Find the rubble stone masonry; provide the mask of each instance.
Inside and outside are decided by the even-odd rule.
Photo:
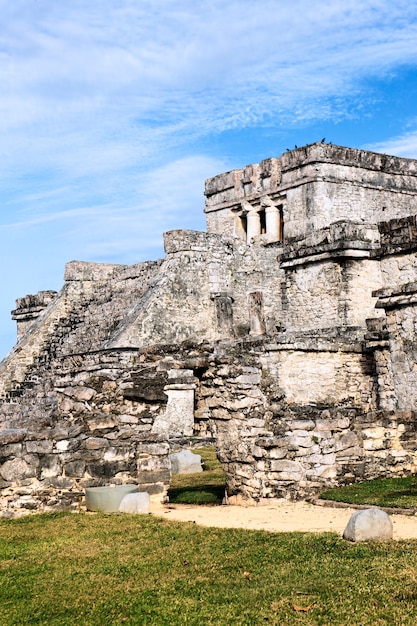
[[[0,509],[5,516],[30,511],[82,506],[85,486],[134,483],[158,500],[166,501],[170,478],[169,452],[199,441],[215,445],[227,479],[225,502],[264,502],[276,498],[303,499],[333,485],[384,476],[401,476],[416,472],[417,328],[417,162],[333,145],[313,144],[205,181],[207,232],[173,231],[165,234],[165,259],[130,266],[72,262],[66,266],[63,289],[58,293],[48,291],[18,299],[12,314],[17,323],[18,343],[0,365]]]

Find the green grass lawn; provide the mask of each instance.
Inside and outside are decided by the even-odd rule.
[[[320,497],[323,499],[360,505],[371,505],[389,508],[405,508],[409,509],[417,508],[417,476],[401,478],[391,478],[379,479],[357,483],[338,488],[328,490],[322,493]]]
[[[325,625],[360,624],[415,625],[417,620],[417,541],[357,544],[346,542],[334,533],[316,534],[290,533],[274,534],[263,531],[203,528],[191,523],[177,523],[147,515],[62,513],[30,516],[21,519],[0,521],[0,624],[7,626],[32,624],[57,625],[117,625],[121,624],[196,625],[321,624]]]
[[[217,459],[214,446],[206,448],[199,448],[191,450],[196,454],[199,454],[204,462],[205,468],[203,472],[193,474],[173,475],[169,491],[169,499],[171,503],[194,504],[222,504],[225,493],[225,476],[220,463]]]
[[[203,528],[191,523],[177,523],[147,515],[61,513],[30,516],[15,520],[0,520],[0,626],[43,625],[181,625],[185,624],[226,626],[267,624],[282,625],[417,625],[417,541],[356,544],[346,542],[335,534],[286,533],[274,534],[263,531]],[[417,478],[401,478],[366,482],[324,492],[321,497],[352,503],[383,506],[412,507],[417,505]],[[174,476],[170,491],[170,502],[221,504],[224,493],[224,475],[213,448],[195,450],[205,461],[206,471],[198,474]]]

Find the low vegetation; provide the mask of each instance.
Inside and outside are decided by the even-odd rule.
[[[263,531],[204,528],[191,523],[176,523],[149,515],[136,516],[120,514],[57,513],[30,516],[15,520],[0,520],[0,626],[42,625],[83,626],[131,624],[150,625],[241,625],[388,624],[415,625],[417,612],[417,567],[415,563],[416,541],[352,544],[332,533],[270,533]],[[379,506],[412,507],[417,506],[417,479],[401,478],[372,481],[325,492],[321,497],[357,504],[374,504]],[[224,494],[224,475],[211,447],[195,451],[203,456],[206,470],[198,474],[174,476],[170,492],[171,502],[220,504]]]
[[[396,508],[417,509],[417,476],[412,477],[392,478],[377,479],[349,485],[338,488],[327,490],[321,494],[321,498],[329,500],[359,505],[371,505],[388,508]]]
[[[417,612],[417,569],[415,557],[417,541],[357,544],[348,543],[335,534],[269,533],[262,531],[204,528],[191,523],[177,523],[149,516],[62,513],[30,516],[15,520],[0,520],[0,624],[5,626],[38,625],[84,625],[123,624],[158,625],[191,624],[195,625],[320,624],[399,624],[407,626],[415,623]]]
[[[169,493],[169,498],[171,503],[192,504],[222,504],[225,492],[225,476],[220,463],[217,459],[214,446],[209,448],[198,448],[193,450],[194,453],[199,454],[204,462],[204,471],[196,474],[191,474],[173,475],[172,478]]]

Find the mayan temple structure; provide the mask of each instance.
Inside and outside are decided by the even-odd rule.
[[[166,258],[130,266],[72,262],[65,267],[64,285],[59,293],[48,291],[18,299],[12,315],[17,324],[18,343],[0,365],[0,484],[2,513],[69,508],[82,501],[86,486],[133,483],[156,499],[165,500],[170,480],[169,452],[196,440],[213,442],[227,477],[226,501],[263,503],[275,498],[303,499],[331,486],[378,477],[409,475],[417,470],[417,161],[321,143],[315,143],[205,181],[207,232],[174,231],[164,234]]]

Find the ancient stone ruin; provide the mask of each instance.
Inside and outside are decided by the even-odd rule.
[[[19,299],[13,315],[18,327],[18,343],[0,365],[0,483],[3,511],[40,510],[75,506],[82,500],[85,487],[132,482],[155,498],[165,499],[170,479],[169,453],[195,440],[214,442],[227,478],[227,502],[264,502],[274,498],[303,498],[320,492],[323,488],[364,479],[412,474],[416,469],[417,329],[417,161],[317,143],[205,181],[207,232],[177,231],[165,233],[165,259],[131,266],[72,262],[66,266],[64,286],[59,293],[45,292]]]

